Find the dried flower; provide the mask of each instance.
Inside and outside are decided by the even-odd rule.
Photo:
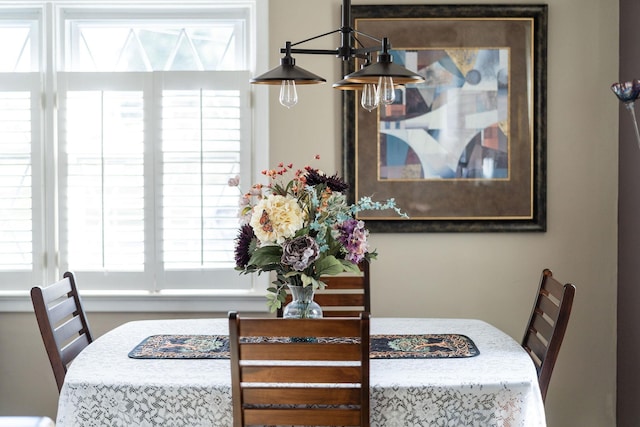
[[[343,245],[347,253],[345,257],[348,260],[356,264],[360,263],[364,258],[368,250],[367,238],[369,233],[365,228],[365,224],[364,221],[359,221],[353,218],[351,218],[335,226],[339,233],[338,239]]]
[[[307,235],[303,235],[287,241],[282,245],[283,252],[281,262],[286,265],[290,266],[295,270],[302,271],[309,267],[311,263],[318,258],[320,249],[316,241],[311,237]]]
[[[342,192],[349,188],[348,184],[346,184],[336,173],[332,176],[327,176],[321,173],[316,169],[307,169],[306,179],[307,185],[314,186],[320,184],[324,184],[333,191]]]
[[[294,236],[296,232],[302,228],[304,224],[304,213],[295,198],[278,195],[270,195],[261,199],[253,209],[251,220],[249,222],[259,240],[263,243],[283,243],[286,238],[290,238]]]
[[[235,260],[237,268],[245,268],[249,263],[251,256],[251,247],[255,245],[255,235],[252,227],[247,224],[243,224],[240,228],[236,241],[235,250]]]
[[[317,288],[324,287],[321,276],[338,274],[342,272],[359,272],[358,263],[375,258],[376,252],[370,250],[367,242],[368,234],[364,222],[355,218],[357,212],[368,210],[391,209],[400,215],[406,217],[395,205],[392,198],[382,203],[363,198],[354,204],[349,205],[343,192],[349,187],[338,175],[328,176],[316,169],[309,166],[294,171],[292,164],[280,163],[277,169],[265,170],[261,173],[271,181],[266,185],[256,184],[246,193],[241,195],[239,216],[242,225],[236,241],[235,253],[236,269],[246,274],[274,271],[277,275],[267,300],[271,310],[276,311],[284,300],[284,286],[291,283]],[[228,184],[237,187],[239,182],[233,177]],[[290,173],[294,175],[289,179],[284,178]]]

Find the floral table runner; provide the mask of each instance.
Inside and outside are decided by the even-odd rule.
[[[455,334],[420,334],[416,335],[372,335],[370,343],[370,359],[418,358],[457,358],[472,357],[478,355],[479,351],[474,342],[465,335]],[[128,354],[130,358],[145,359],[229,359],[229,341],[228,336],[222,335],[153,335],[146,338],[140,343]]]

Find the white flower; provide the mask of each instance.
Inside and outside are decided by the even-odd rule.
[[[253,209],[250,224],[253,229],[256,236],[262,243],[276,243],[281,244],[285,239],[293,237],[297,231],[301,229],[304,225],[304,214],[296,199],[279,195],[268,195],[260,200]]]

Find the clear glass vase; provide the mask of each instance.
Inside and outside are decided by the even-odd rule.
[[[313,300],[314,292],[313,287],[309,285],[305,287],[297,285],[288,285],[292,295],[292,301],[284,307],[283,318],[323,318],[323,313],[321,307]]]

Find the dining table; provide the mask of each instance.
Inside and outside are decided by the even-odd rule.
[[[372,317],[370,321],[370,336],[389,336],[425,334],[457,334],[467,338],[476,351],[467,357],[370,357],[370,423],[371,427],[464,426],[492,427],[546,426],[544,407],[533,362],[518,342],[501,330],[482,320],[443,318],[394,318]],[[61,427],[100,426],[229,427],[233,426],[230,362],[227,357],[137,357],[133,352],[152,337],[180,336],[199,337],[228,337],[228,318],[144,320],[128,322],[102,335],[81,352],[69,367],[59,398],[56,426]]]

